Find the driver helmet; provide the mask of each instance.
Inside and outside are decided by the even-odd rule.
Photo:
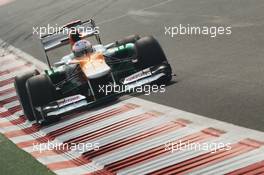
[[[85,55],[93,52],[92,44],[89,41],[85,40],[80,40],[76,42],[75,42],[72,48],[72,51],[75,57],[81,57]]]
[[[77,31],[75,31],[71,30],[69,34],[69,41],[71,45],[75,45],[73,44],[75,43],[80,40],[81,40],[81,36],[79,32]]]

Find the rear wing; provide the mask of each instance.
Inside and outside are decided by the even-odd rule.
[[[79,32],[81,34],[82,38],[86,38],[88,37],[95,36],[96,39],[99,44],[101,44],[98,27],[96,27],[95,22],[91,19],[88,20],[83,22],[79,20],[68,23],[61,27],[59,27],[57,31],[53,33],[45,35],[40,37],[41,42],[45,51],[49,51],[65,45],[69,44],[69,39],[68,35],[70,30],[74,30]]]
[[[83,21],[79,20],[73,21],[64,25],[64,26],[59,27],[56,31],[57,32],[47,34],[43,36],[40,36],[40,40],[44,50],[49,67],[51,68],[50,62],[48,57],[47,52],[65,45],[69,44],[69,32],[72,30],[79,32],[81,34],[81,38],[85,38],[89,37],[94,36],[99,45],[100,43],[101,45],[101,41],[99,33],[99,29],[95,24],[94,20],[92,19],[88,19],[90,20]]]

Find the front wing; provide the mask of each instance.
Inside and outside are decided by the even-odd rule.
[[[79,94],[67,97],[51,102],[45,106],[37,107],[36,109],[41,116],[37,122],[45,124],[51,122],[59,119],[63,116],[72,112],[88,108],[91,108],[107,102],[117,98],[122,95],[133,92],[132,90],[137,87],[143,86],[149,84],[158,84],[162,83],[171,78],[171,70],[170,65],[166,63],[167,64],[162,64],[158,66],[151,67],[135,73],[121,80],[118,86],[122,86],[122,90],[111,93],[104,96],[98,99],[92,101],[87,98],[83,95]],[[111,84],[114,88],[117,84]]]

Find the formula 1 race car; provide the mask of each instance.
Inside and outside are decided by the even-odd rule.
[[[152,36],[142,37],[136,35],[132,35],[125,38],[106,45],[102,44],[95,22],[91,19],[84,21],[74,21],[62,26],[60,30],[54,33],[41,36],[40,40],[43,46],[49,67],[44,73],[39,73],[37,69],[15,77],[15,88],[25,115],[29,121],[36,121],[44,125],[59,120],[61,117],[74,111],[92,107],[96,105],[111,101],[128,92],[134,88],[152,84],[166,84],[172,79],[172,72],[171,67],[160,45]],[[51,66],[47,52],[60,47],[64,45],[70,45],[72,52]],[[93,45],[85,39],[94,36],[97,43]],[[77,30],[86,27],[90,27],[90,30]],[[105,87],[107,87],[108,92],[105,93]],[[109,92],[109,88],[114,91]],[[114,88],[118,86],[123,88]],[[66,30],[70,33],[65,32]]]

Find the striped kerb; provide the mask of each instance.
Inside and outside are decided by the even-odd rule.
[[[77,129],[99,121],[117,115],[121,114],[130,110],[135,109],[133,108],[137,107],[129,104],[127,104],[120,107],[117,107],[113,109],[108,110],[102,113],[97,114],[86,118],[77,122],[70,124],[64,127],[58,129],[46,134],[47,135],[40,138],[32,140],[19,143],[18,146],[22,148],[31,146],[34,144],[42,143],[53,140],[57,137],[68,132],[70,132]],[[26,128],[22,131],[12,131],[8,133],[5,133],[5,135],[7,135],[10,137],[12,137],[24,135],[28,134],[28,132],[32,131],[32,133],[35,132],[39,131],[39,128],[38,128],[34,130],[28,130],[25,132]]]

